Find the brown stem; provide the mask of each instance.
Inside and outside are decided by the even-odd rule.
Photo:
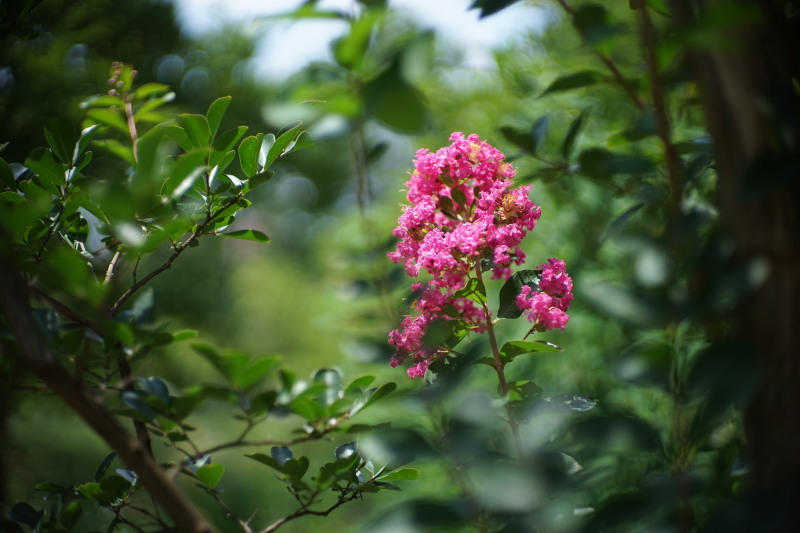
[[[593,50],[611,73],[613,78],[624,91],[639,110],[644,109],[645,105],[643,101],[634,88],[628,81],[610,57],[596,50]],[[573,15],[577,12],[567,0],[557,0],[561,6],[572,18],[573,26],[580,32],[580,30],[576,24]]]
[[[637,10],[641,34],[645,51],[645,57],[651,84],[651,95],[656,116],[656,123],[657,135],[662,145],[666,161],[667,172],[671,193],[671,206],[673,214],[679,214],[682,194],[681,160],[670,138],[670,124],[662,77],[658,67],[656,52],[656,34],[648,11],[647,2],[642,2]]]
[[[138,147],[138,137],[136,124],[132,107],[132,99],[130,96],[126,98],[125,105],[125,109],[126,119],[131,139],[133,156],[135,161],[138,161],[138,155],[137,151]]]
[[[504,372],[504,365],[501,358],[493,323],[491,312],[485,299],[481,299],[482,306],[486,315],[486,325],[492,351],[494,363],[494,368],[498,377],[499,389],[504,401],[508,418],[508,422],[513,438],[519,460],[522,461],[524,456],[522,444],[519,432],[519,425],[512,407],[508,402],[509,387]],[[480,262],[474,266],[477,278],[483,286],[482,272]]]
[[[214,214],[206,217],[206,219],[184,243],[174,248],[173,252],[164,263],[136,282],[120,296],[118,300],[112,305],[109,312],[112,317],[118,313],[122,305],[136,292],[158,275],[169,269],[178,256],[200,237],[204,231],[211,223],[214,219],[238,201],[241,196],[238,195],[233,197],[227,202]]]
[[[50,307],[61,314],[75,322],[82,325],[100,335],[102,335],[102,329],[87,318],[73,310],[63,303],[40,290],[34,286],[30,286],[30,291],[38,298],[44,302]]]

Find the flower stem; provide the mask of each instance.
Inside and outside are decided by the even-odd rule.
[[[508,402],[509,387],[504,372],[504,365],[501,358],[490,310],[485,299],[482,299],[482,303],[486,316],[486,326],[494,361],[494,368],[498,377],[499,387],[499,391],[504,401],[507,414],[507,419],[512,435],[519,460],[522,461],[524,456],[521,439],[519,433],[519,425],[512,407]],[[475,269],[477,278],[483,286],[482,272],[480,262],[477,262]]]

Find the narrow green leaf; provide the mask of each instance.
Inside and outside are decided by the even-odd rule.
[[[541,352],[555,352],[563,350],[550,342],[542,341],[527,341],[518,340],[506,342],[500,350],[501,357],[506,363],[511,361],[519,355]]]
[[[222,152],[226,152],[232,149],[242,138],[248,130],[248,126],[238,126],[238,127],[228,130],[214,139],[213,144],[214,149]]]
[[[198,468],[195,474],[207,487],[212,488],[216,487],[223,475],[225,470],[224,466],[220,464],[206,464]]]
[[[280,157],[289,149],[290,144],[294,142],[302,132],[299,129],[302,124],[298,123],[286,131],[276,138],[274,143],[268,148],[267,156],[263,166],[267,169]]]
[[[560,76],[549,85],[540,96],[541,97],[550,94],[594,85],[600,82],[604,79],[600,73],[593,71],[580,71],[569,74]]]
[[[385,475],[380,475],[377,479],[382,481],[393,480],[417,480],[419,477],[419,471],[415,469],[411,468],[405,468],[396,470]]]
[[[41,148],[37,148],[31,154],[29,158],[25,161],[25,165],[34,172],[41,178],[43,184],[57,186],[66,185],[65,165],[55,160],[51,151]]]
[[[248,229],[244,230],[237,230],[229,232],[222,233],[218,234],[222,236],[264,243],[269,243],[269,239],[268,236],[257,230]]]
[[[205,116],[197,114],[181,114],[180,116],[186,132],[193,145],[198,148],[208,148],[210,145],[211,135],[209,123]]]
[[[391,382],[383,385],[379,387],[372,392],[367,400],[361,409],[363,409],[373,404],[382,398],[388,395],[394,391],[397,387],[395,383]]]
[[[210,105],[206,116],[210,132],[210,136],[212,139],[215,137],[223,117],[231,101],[232,97],[230,96],[225,96],[217,99]]]
[[[586,113],[582,112],[574,119],[570,126],[562,144],[561,152],[565,161],[568,160],[572,152],[575,142],[586,117]]]
[[[112,452],[104,458],[102,462],[99,464],[94,477],[95,482],[99,482],[105,475],[107,470],[111,463],[116,457],[116,453]]]

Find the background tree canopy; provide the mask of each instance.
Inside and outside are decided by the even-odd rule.
[[[337,19],[347,30],[329,46],[331,60],[311,63],[284,80],[258,78],[251,68],[260,36],[274,28],[272,17],[190,38],[182,33],[170,2],[43,1],[0,3],[0,214],[2,307],[0,317],[1,531],[378,531],[794,531],[800,527],[799,378],[798,99],[797,4],[789,0],[644,0],[608,3],[480,0],[455,7],[487,18],[513,8],[528,33],[492,51],[495,64],[477,68],[458,49],[384,0],[360,0],[342,10],[311,0],[279,18],[295,22]],[[457,295],[498,315],[490,338],[461,321],[443,321],[425,337],[440,353],[422,381],[388,365],[394,351],[386,339],[420,298],[401,267],[387,258],[417,148],[442,148],[453,131],[476,133],[503,152],[543,216],[522,247],[529,261],[511,281],[476,278]],[[543,332],[505,312],[524,284],[539,290],[536,267],[554,256],[565,259],[576,293],[566,330]]]

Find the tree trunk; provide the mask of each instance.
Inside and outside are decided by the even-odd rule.
[[[800,204],[800,102],[792,80],[799,80],[796,31],[776,1],[742,2],[731,0],[700,0],[694,13],[686,0],[671,0],[672,11],[681,25],[695,22],[712,9],[749,7],[759,14],[749,22],[729,25],[716,31],[725,44],[734,46],[697,50],[690,55],[710,130],[714,140],[718,178],[718,203],[723,223],[736,248],[735,256],[739,266],[755,260],[765,260],[769,267],[768,277],[755,291],[744,296],[737,309],[737,337],[747,339],[754,347],[760,380],[744,411],[751,491],[787,500],[779,531],[800,531],[800,220],[797,215]]]

